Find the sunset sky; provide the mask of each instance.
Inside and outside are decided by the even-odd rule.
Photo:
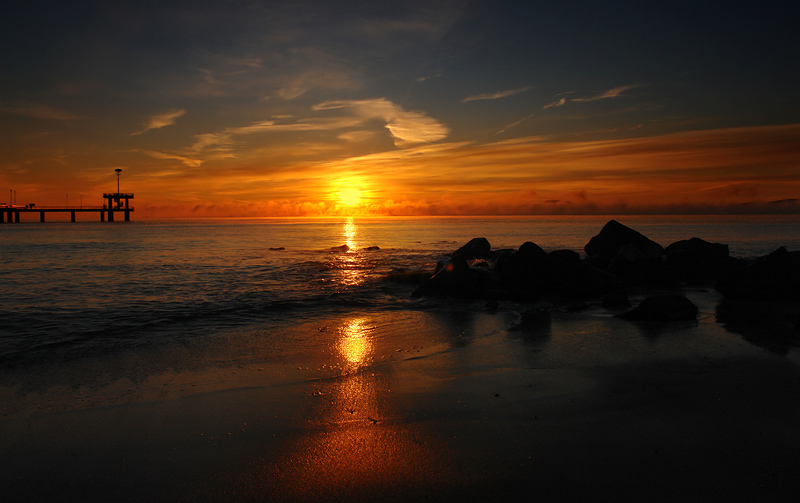
[[[115,168],[121,168],[121,191],[135,193],[136,218],[179,216],[273,216],[367,214],[390,215],[691,212],[799,212],[800,177],[800,27],[792,2],[626,2],[610,1],[516,2],[466,1],[105,1],[99,2],[19,2],[3,8],[0,60],[0,203],[15,196],[17,204],[102,204],[102,192],[116,192]]]

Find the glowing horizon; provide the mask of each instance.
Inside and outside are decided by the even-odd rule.
[[[121,191],[135,193],[135,218],[206,217],[589,214],[656,213],[800,213],[800,100],[795,93],[800,77],[789,63],[798,44],[792,25],[767,7],[727,13],[750,27],[749,37],[715,17],[712,3],[633,9],[614,4],[553,12],[543,4],[515,7],[476,2],[408,3],[403,11],[319,1],[293,7],[270,1],[244,9],[222,9],[214,2],[144,6],[124,1],[111,7],[53,5],[52,16],[41,20],[36,9],[19,6],[19,19],[36,19],[34,34],[18,31],[30,25],[20,22],[6,30],[10,40],[38,38],[40,45],[10,44],[8,79],[1,83],[0,122],[5,133],[0,168],[0,202],[9,194],[20,204],[54,205],[81,197],[85,205],[102,204],[101,193],[117,190],[114,169],[121,169]],[[711,59],[701,48],[715,47],[731,58]],[[196,30],[217,35],[199,40]]]

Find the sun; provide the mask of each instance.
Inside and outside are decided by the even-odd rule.
[[[358,205],[361,200],[361,192],[356,189],[342,189],[339,194],[341,203],[350,206]]]

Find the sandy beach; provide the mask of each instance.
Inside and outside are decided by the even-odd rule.
[[[704,501],[746,497],[775,501],[788,500],[800,487],[796,473],[800,463],[800,362],[796,350],[776,351],[752,343],[717,319],[718,293],[698,289],[687,294],[700,308],[699,321],[651,324],[620,320],[596,305],[577,313],[554,307],[545,323],[514,329],[522,306],[502,302],[497,311],[488,311],[479,303],[455,303],[432,311],[353,313],[287,327],[282,359],[264,359],[255,334],[219,359],[216,346],[161,349],[26,371],[25,375],[4,374],[0,446],[2,488],[16,500],[151,501],[453,501],[605,499],[672,501]],[[312,335],[320,342],[301,354],[291,353],[292,338]]]

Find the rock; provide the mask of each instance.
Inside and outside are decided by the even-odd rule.
[[[350,250],[349,246],[345,244],[342,245],[337,247],[332,247],[331,250],[332,251],[346,252]]]
[[[580,261],[571,268],[561,270],[553,279],[553,292],[571,298],[591,298],[598,297],[623,288],[623,285],[619,278],[605,270],[595,267],[588,263]]]
[[[500,283],[491,271],[470,268],[465,259],[458,257],[454,257],[433,276],[412,292],[412,297],[418,297],[434,295],[446,295],[459,298],[481,298],[490,299],[502,296],[502,289]]]
[[[729,332],[741,335],[744,339],[753,344],[780,355],[785,355],[795,348],[800,347],[800,333],[798,323],[796,302],[786,302],[741,300],[726,298],[716,306],[716,322],[722,325]]]
[[[505,283],[513,290],[525,290],[529,293],[540,292],[549,284],[550,274],[550,268],[547,253],[534,243],[526,241],[518,250],[509,255],[501,255],[498,259],[495,269]]]
[[[270,247],[269,250],[272,251],[282,251],[286,249],[283,247]]]
[[[800,298],[800,258],[797,253],[791,253],[782,247],[768,255],[760,258],[745,266],[733,269],[721,275],[714,288],[727,298],[736,299],[770,300],[793,299]]]
[[[364,249],[367,251],[378,251],[381,249],[377,246],[370,246]]]
[[[643,257],[654,258],[661,256],[664,252],[663,247],[634,230],[614,220],[610,220],[602,229],[599,234],[591,238],[584,248],[585,253],[592,259],[593,264],[605,269],[624,247],[629,246],[624,256],[629,256],[634,250]]]
[[[607,309],[627,309],[631,307],[629,299],[625,290],[617,290],[604,296],[602,300],[602,306]]]
[[[673,294],[667,294],[665,295],[657,295],[645,298],[638,306],[631,310],[614,316],[623,319],[653,321],[666,321],[693,320],[697,318],[698,308],[692,302],[683,295]]]
[[[454,252],[451,256],[462,258],[466,260],[470,260],[476,258],[489,258],[491,250],[491,246],[489,242],[486,238],[480,237],[482,238],[474,238]]]
[[[693,237],[688,240],[684,240],[673,243],[665,249],[665,253],[691,253],[698,257],[721,258],[729,256],[729,249],[728,245],[716,243],[711,243],[697,237]]]
[[[402,270],[400,271],[392,272],[386,276],[386,279],[395,283],[416,285],[420,285],[432,277],[430,270],[424,271],[408,271]]]
[[[564,268],[570,268],[576,266],[580,261],[580,256],[576,251],[563,249],[561,250],[556,250],[548,253],[548,260],[552,268],[556,270],[560,270]]]
[[[625,283],[629,285],[639,285],[652,288],[671,289],[678,289],[679,285],[667,264],[663,256],[652,257],[645,254],[633,244],[628,244],[623,246],[609,264],[607,270],[618,277]]]
[[[631,285],[640,284],[644,286],[664,288],[671,288],[677,286],[663,260],[664,249],[658,244],[636,231],[625,226],[614,220],[610,220],[603,228],[599,234],[593,237],[585,247],[587,259],[592,265],[605,269],[618,277],[625,283]]]
[[[729,256],[729,250],[727,244],[711,243],[699,238],[694,237],[688,240],[678,241],[666,247],[665,252],[667,266],[678,279],[691,282],[707,282],[718,279],[721,275],[741,265],[741,261]]]

